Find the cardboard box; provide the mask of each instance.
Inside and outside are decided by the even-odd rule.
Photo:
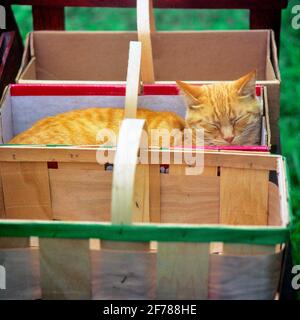
[[[270,111],[270,122],[272,134],[272,144],[277,144],[279,135],[278,126],[279,109],[280,77],[277,58],[277,51],[273,33],[269,30],[252,30],[248,31],[217,31],[185,32],[158,32],[151,34],[155,77],[157,83],[165,82],[171,83],[177,80],[201,82],[206,83],[212,81],[227,81],[236,79],[252,70],[257,69],[259,85],[266,85],[268,89],[268,99]],[[137,32],[62,32],[39,31],[28,34],[22,65],[17,78],[18,83],[94,83],[123,82],[126,78],[127,56],[129,41],[138,39]]]

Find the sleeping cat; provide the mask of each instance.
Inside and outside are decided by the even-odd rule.
[[[254,145],[259,143],[260,135],[260,105],[256,97],[255,88],[256,72],[254,71],[235,81],[226,83],[220,83],[209,85],[195,86],[179,81],[177,83],[187,102],[187,108],[185,121],[175,113],[166,111],[158,112],[139,108],[136,117],[146,119],[148,130],[155,129],[166,129],[170,131],[178,128],[181,132],[185,127],[193,129],[204,127],[204,145]],[[27,130],[14,137],[9,143],[14,144],[53,144],[76,145],[95,145],[100,143],[96,138],[98,130],[106,128],[111,129],[118,135],[119,125],[124,115],[124,109],[108,108],[89,108],[80,110],[75,110],[60,114],[40,120]]]
[[[186,99],[187,106],[186,117],[186,127],[194,129],[203,127],[204,131],[204,145],[256,145],[260,143],[261,120],[261,115],[260,104],[256,97],[256,71],[254,71],[233,82],[223,82],[210,85],[196,86],[189,85],[180,81],[176,82]]]

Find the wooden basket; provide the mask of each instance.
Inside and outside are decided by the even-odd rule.
[[[4,146],[0,148],[1,196],[0,247],[0,254],[5,256],[4,265],[7,269],[7,290],[0,290],[0,298],[4,298],[83,299],[97,298],[104,299],[156,298],[171,299],[274,299],[279,285],[284,246],[289,238],[288,224],[289,218],[284,159],[279,156],[263,154],[231,152],[211,152],[200,150],[139,150],[150,159],[157,158],[155,163],[136,163],[145,120],[135,119],[139,86],[139,76],[140,46],[135,43],[129,63],[128,74],[126,97],[126,117],[121,126],[117,149],[103,149],[71,147],[26,147]],[[195,166],[177,161],[179,156],[200,156],[205,166],[202,174],[193,175]],[[106,161],[101,162],[102,157],[97,157],[97,151],[110,153],[111,161],[114,165],[113,172],[105,170]],[[82,200],[87,207],[96,199],[98,208],[91,207],[91,215],[83,214],[78,204]],[[75,222],[66,220],[110,220],[111,222]],[[161,173],[160,166],[168,164],[168,173]],[[166,153],[170,154],[170,160],[166,163]],[[111,215],[103,215],[109,207]],[[48,221],[56,218],[63,221]]]

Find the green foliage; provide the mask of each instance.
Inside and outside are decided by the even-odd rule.
[[[291,8],[300,2],[295,0],[290,0],[288,9],[283,12],[281,42],[280,66],[282,78],[281,101],[281,117],[280,121],[282,148],[283,153],[287,158],[291,176],[291,195],[294,214],[298,219],[299,223],[297,227],[298,232],[293,233],[294,260],[300,265],[300,153],[298,146],[300,139],[300,30],[293,30],[291,23],[292,17]],[[246,11],[234,10],[176,10],[155,10],[155,14],[158,30],[191,30],[214,29],[248,29],[248,14]],[[136,30],[136,14],[135,9],[87,8],[66,8],[66,28],[69,30]],[[32,29],[31,8],[27,7],[14,6],[14,10],[17,20],[20,25],[23,36]]]

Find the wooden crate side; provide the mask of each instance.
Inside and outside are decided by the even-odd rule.
[[[268,211],[268,225],[273,226],[281,226],[282,222],[280,212],[280,199],[279,190],[278,186],[271,182],[269,182],[269,189],[268,206],[269,210]]]
[[[54,219],[58,220],[93,221],[110,221],[111,196],[112,178],[112,172],[108,171],[89,169],[85,166],[86,169],[78,169],[78,164],[71,163],[66,166],[59,164],[59,167],[63,167],[63,169],[49,169],[50,184],[51,190],[53,214]]]
[[[6,218],[13,219],[52,219],[52,213],[50,192],[48,170],[46,162],[0,162],[0,168],[1,174],[5,208],[6,214]]]
[[[243,225],[267,225],[268,219],[268,193],[269,171],[265,170],[235,169],[237,168],[221,168],[220,185],[220,224]]]
[[[209,260],[209,243],[162,243],[158,243],[157,264],[157,299],[207,299],[208,295]]]
[[[219,223],[219,210],[220,196],[219,192],[220,186],[220,181],[219,177],[206,176],[186,175],[185,174],[173,175],[170,173],[169,175],[165,174],[161,174],[161,222],[166,223]]]
[[[160,165],[156,164],[149,166],[149,199],[150,221],[156,223],[162,222],[161,221],[161,189],[160,184],[161,186],[160,177]]]
[[[256,170],[227,168],[221,168],[220,199],[220,221],[222,224],[245,225],[267,225],[268,221],[268,199],[269,177],[269,172],[266,170]],[[275,246],[266,246],[224,243],[223,248],[223,252],[227,254],[250,255],[269,253],[275,253]]]
[[[272,245],[254,245],[238,244],[224,243],[223,246],[223,252],[227,254],[228,255],[259,255],[275,253],[276,246]]]
[[[135,182],[133,198],[133,222],[150,222],[150,218],[149,197],[149,165],[141,164],[136,166]]]
[[[89,240],[61,239],[55,239],[39,238],[40,262],[40,271],[42,295],[42,299],[49,299],[53,300],[62,299],[91,299],[92,295],[91,280],[90,253],[89,248]]]

